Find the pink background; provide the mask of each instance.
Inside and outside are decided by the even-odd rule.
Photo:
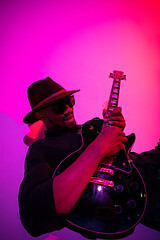
[[[140,152],[154,148],[160,136],[159,124],[160,114],[160,87],[159,79],[160,71],[160,1],[138,0],[114,0],[110,1],[106,0],[30,0],[26,1],[18,0],[2,0],[0,4],[1,33],[0,42],[1,61],[0,114],[1,133],[0,154],[1,158],[0,171],[0,238],[4,240],[15,239],[19,240],[26,239],[33,239],[22,227],[19,219],[17,198],[19,186],[23,176],[25,156],[28,146],[24,144],[23,139],[29,128],[22,121],[24,115],[30,111],[26,93],[28,86],[33,82],[49,76],[69,90],[74,89],[82,89],[76,96],[75,115],[77,122],[81,124],[96,116],[101,117],[103,102],[108,99],[112,82],[108,77],[109,73],[116,69],[124,71],[128,80],[121,83],[120,100],[119,105],[122,106],[127,125],[125,131],[127,135],[133,131],[136,135],[136,141],[132,151]],[[160,239],[160,234],[139,224],[134,233],[125,239],[137,239],[156,240]],[[36,239],[47,239],[80,240],[84,238],[80,235],[64,228],[63,230],[42,236]]]

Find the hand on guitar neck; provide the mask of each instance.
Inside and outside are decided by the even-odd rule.
[[[124,118],[122,114],[122,108],[120,107],[116,107],[114,110],[109,113],[107,113],[107,109],[105,108],[104,107],[103,112],[104,122],[112,126],[116,126],[122,129],[123,131],[126,125],[125,119]]]

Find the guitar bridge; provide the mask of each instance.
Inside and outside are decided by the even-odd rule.
[[[111,175],[115,174],[114,173],[113,169],[102,167],[98,167],[97,171],[100,172],[107,173]]]
[[[90,181],[88,182],[90,182],[104,186],[113,187],[114,186],[114,182],[112,181],[110,181],[108,180],[95,177],[91,177]]]

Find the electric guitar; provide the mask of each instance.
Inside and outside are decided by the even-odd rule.
[[[132,133],[128,138],[125,148],[113,156],[102,159],[102,160],[78,201],[72,210],[71,210],[66,219],[72,229],[76,231],[92,233],[97,237],[115,237],[133,230],[143,216],[146,206],[146,190],[144,182],[139,172],[129,157],[129,152],[135,140],[135,135]],[[82,142],[82,146],[76,151],[63,160],[54,172],[53,177],[54,177],[62,172],[74,162],[78,157],[97,136],[109,125],[100,119],[94,119],[87,122],[83,125],[81,130]],[[123,72],[115,70],[109,77],[113,78],[113,82],[108,105],[104,118],[107,114],[118,106],[119,93],[121,80],[126,78]]]

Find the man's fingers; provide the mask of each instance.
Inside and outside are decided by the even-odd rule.
[[[106,114],[107,110],[105,109],[103,109],[103,116],[106,118],[113,116],[122,116],[122,115],[121,111],[122,113],[122,108],[120,107],[116,107],[115,109],[111,111]]]
[[[122,129],[124,129],[126,125],[126,123],[123,119],[123,121],[115,121],[107,120],[107,119],[103,121],[109,124],[109,125],[118,127]]]

